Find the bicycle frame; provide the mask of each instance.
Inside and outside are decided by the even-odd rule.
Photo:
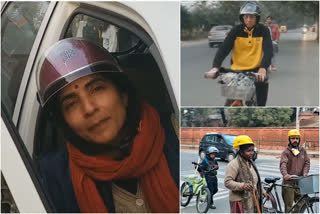
[[[296,187],[285,185],[273,183],[272,185],[268,187],[266,192],[269,193],[274,189],[275,194],[276,196],[276,200],[279,208],[280,209],[276,211],[282,213],[282,210],[278,193],[276,186],[278,186],[290,188],[294,189],[298,189],[300,188]],[[308,213],[309,211],[309,205],[308,200],[306,200],[304,199],[309,198],[308,194],[304,194],[298,199],[290,209],[288,212],[289,213],[291,213],[300,201],[304,200],[306,204],[308,205],[307,207]],[[262,203],[264,204],[266,201]]]
[[[197,181],[194,177],[194,179],[191,179],[187,177],[185,177],[185,181],[186,180],[185,182],[190,182],[188,184],[188,186],[192,186],[193,192],[192,194],[195,195],[198,193],[199,188],[200,188],[205,185],[205,180],[204,176],[201,180]]]

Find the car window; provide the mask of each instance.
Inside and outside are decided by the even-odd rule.
[[[20,85],[28,59],[31,50],[38,31],[49,4],[48,2],[11,2],[1,16],[1,100],[10,116],[12,117]]]
[[[211,135],[207,135],[204,137],[204,141],[209,142],[214,142],[216,137],[217,136]]]
[[[66,38],[70,37],[74,37],[83,38],[91,41],[102,46],[110,52],[123,52],[128,50],[137,45],[139,40],[134,34],[127,30],[116,26],[111,23],[94,18],[87,15],[81,14],[77,14],[73,19],[68,29],[67,28],[67,33]]]
[[[236,136],[230,135],[225,135],[223,136],[225,141],[227,144],[232,146],[235,138],[236,138]]]

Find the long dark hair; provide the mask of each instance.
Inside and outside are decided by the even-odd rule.
[[[83,153],[89,155],[94,155],[101,154],[107,152],[111,150],[117,150],[121,152],[121,156],[116,159],[122,159],[130,153],[131,149],[131,145],[133,140],[138,132],[140,117],[140,101],[137,95],[136,89],[129,79],[127,75],[121,72],[112,72],[108,73],[97,73],[104,78],[110,80],[115,86],[117,90],[120,95],[127,94],[128,96],[128,103],[126,111],[126,118],[123,126],[119,132],[117,137],[115,141],[107,144],[98,144],[90,142],[84,139],[75,133],[69,126],[65,120],[63,115],[62,110],[61,104],[59,100],[59,92],[52,100],[48,106],[50,113],[55,115],[55,120],[59,128],[61,128],[67,140],[76,147]]]

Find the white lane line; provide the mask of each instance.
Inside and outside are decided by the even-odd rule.
[[[214,201],[216,201],[226,198],[230,197],[229,196],[229,191],[227,191],[220,195],[218,195],[218,193],[214,195]],[[196,196],[194,196],[191,200],[187,207],[195,206],[196,204]],[[186,207],[181,207],[180,205],[181,209],[185,208]]]

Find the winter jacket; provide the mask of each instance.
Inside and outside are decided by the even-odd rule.
[[[240,181],[240,179],[238,175],[239,173],[239,164],[238,160],[239,156],[238,154],[237,157],[230,162],[227,166],[225,175],[224,184],[230,191],[229,194],[229,200],[232,201],[240,201],[243,199],[242,194],[244,190],[242,188],[245,182]],[[261,187],[261,191],[262,193],[266,191]],[[259,183],[260,181],[260,177],[258,181]],[[258,172],[257,175],[259,177]],[[260,186],[262,185],[257,185]]]
[[[279,41],[280,37],[280,29],[278,25],[276,24],[271,24],[270,26],[266,25],[266,28],[267,26],[270,30],[271,34],[271,39],[274,41]]]
[[[217,161],[215,159],[207,158],[207,157],[201,162],[199,167],[201,171],[205,171],[205,173],[204,173],[206,177],[213,177],[217,175],[217,171],[219,168]]]
[[[250,70],[258,70],[258,68],[263,68],[267,69],[270,65],[273,54],[272,42],[269,29],[261,24],[257,24],[251,31],[247,31],[244,24],[240,24],[231,29],[229,33],[223,43],[220,47],[214,59],[213,63],[213,67],[220,67],[222,63],[225,58],[230,52],[233,48],[231,67],[232,70],[237,70],[241,71]]]
[[[296,156],[294,156],[292,152],[290,147],[288,147],[281,153],[280,166],[280,171],[283,176],[288,175],[292,175],[303,176],[303,175],[308,173],[310,168],[310,160],[305,149],[303,147],[299,148],[300,153]],[[283,180],[284,185],[285,184],[293,184],[296,182],[292,181],[287,181]]]

